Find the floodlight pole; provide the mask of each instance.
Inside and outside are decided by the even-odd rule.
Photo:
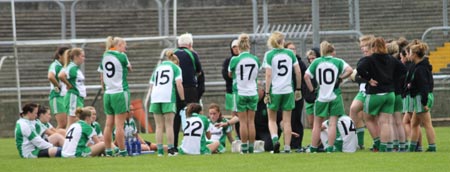
[[[320,41],[320,34],[319,36],[320,24],[319,7],[319,0],[312,0],[312,20],[313,38],[313,47],[319,47]]]

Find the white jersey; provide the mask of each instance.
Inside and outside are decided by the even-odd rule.
[[[93,128],[88,124],[84,121],[80,120],[78,122],[74,123],[69,127],[67,131],[65,141],[62,150],[62,157],[85,157],[90,155],[90,149],[87,145],[89,141],[95,134],[95,132]]]
[[[51,123],[48,122],[44,124],[40,120],[36,120],[35,125],[36,134],[37,132],[43,139],[47,139],[48,137],[47,133],[46,135],[45,132],[48,129],[54,128]]]
[[[124,91],[128,91],[128,81],[127,83],[128,68],[130,65],[128,58],[125,54],[117,51],[109,50],[104,53],[101,64],[97,70],[102,73],[103,77],[103,81],[105,86],[105,93],[110,94],[119,93]]]
[[[55,88],[53,84],[51,82],[50,84],[51,90],[50,94],[50,98],[61,96],[65,96],[65,95],[67,92],[66,85],[58,78],[58,74],[63,70],[63,66],[62,65],[58,60],[54,60],[54,61],[50,66],[48,70],[49,73],[53,73],[55,75],[55,79],[56,79],[61,88],[60,87],[59,93],[55,91]]]
[[[183,138],[182,143],[180,147],[185,154],[190,154],[194,155],[210,153],[209,149],[206,145],[206,134],[208,127],[209,129],[209,124],[208,120],[205,116],[196,114],[192,114],[194,115],[188,118],[187,118],[186,122],[187,124],[183,131]]]
[[[271,94],[287,94],[293,92],[292,83],[293,85],[292,79],[292,75],[293,67],[299,64],[295,55],[292,50],[286,49],[273,49],[265,53],[263,67],[272,69],[271,82]]]
[[[345,61],[341,59],[330,56],[324,56],[313,61],[311,65],[307,69],[305,74],[310,75],[311,79],[315,79],[319,86],[319,89],[317,101],[324,102],[330,102],[336,99],[341,93],[339,87],[337,87],[338,78],[349,65]]]
[[[228,69],[228,72],[232,73],[233,85],[233,92],[241,96],[253,96],[257,95],[257,77],[260,66],[260,63],[258,58],[248,52],[242,52],[240,55],[231,59]]]
[[[339,141],[343,143],[341,148],[343,152],[355,152],[357,149],[358,144],[357,143],[357,139],[356,130],[353,122],[349,116],[344,115],[338,118],[337,127],[336,139],[335,143]],[[328,119],[321,124],[327,129],[324,129],[321,133],[321,140],[325,147],[329,145],[327,145],[328,137]]]
[[[16,123],[15,132],[15,136],[16,146],[18,150],[21,157],[24,158],[37,158],[37,156],[39,152],[38,150],[48,149],[54,146],[43,139],[35,132],[34,127],[34,123],[28,119],[20,118]]]
[[[74,63],[75,62],[70,62],[68,66],[62,70],[66,71],[65,72],[67,77],[67,79],[72,86],[74,86],[66,93],[72,93],[78,96],[85,98],[86,96],[86,88],[84,83],[85,81],[85,77],[81,70],[80,70],[79,66]]]
[[[227,133],[233,132],[232,131],[232,127],[229,126],[225,127],[216,127],[211,120],[209,120],[210,124],[208,131],[210,132],[211,136],[211,138],[207,140],[210,141],[218,141],[223,145],[225,146],[225,141]],[[223,120],[219,122],[225,122],[228,120],[224,119]]]
[[[154,103],[175,103],[176,99],[176,90],[175,92],[176,84],[176,80],[182,80],[182,76],[181,69],[171,61],[164,61],[156,68],[150,80],[150,84],[152,84],[153,85],[151,95],[151,102]]]

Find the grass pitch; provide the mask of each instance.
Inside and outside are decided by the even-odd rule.
[[[153,171],[164,172],[173,171],[204,172],[225,171],[230,172],[247,171],[255,171],[259,172],[276,171],[282,172],[287,171],[329,171],[333,172],[338,171],[399,171],[403,172],[408,171],[420,171],[429,172],[450,170],[450,127],[436,127],[436,137],[437,153],[372,153],[367,150],[359,151],[355,153],[317,153],[313,154],[303,153],[279,154],[262,153],[249,155],[244,155],[228,152],[221,154],[198,156],[187,156],[187,155],[172,157],[165,156],[160,158],[155,154],[150,154],[133,157],[126,157],[106,158],[102,157],[94,158],[82,158],[66,159],[60,158],[50,159],[46,158],[40,159],[22,159],[18,154],[13,138],[0,139],[1,150],[0,159],[0,166],[3,172],[21,171],[36,172],[42,171],[49,172],[64,172],[71,171],[76,172],[81,171],[85,172],[120,171],[128,172],[135,171]],[[308,144],[311,139],[311,130],[305,130],[304,145]],[[370,147],[372,142],[366,130],[365,143],[366,147]],[[147,134],[142,136],[147,140],[154,140],[154,134]],[[425,135],[423,135],[424,150],[427,146]],[[229,150],[230,144],[227,144]]]

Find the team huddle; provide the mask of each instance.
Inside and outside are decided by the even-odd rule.
[[[48,107],[30,103],[25,105],[16,124],[15,133],[16,143],[20,156],[24,158],[51,157],[126,156],[133,155],[128,145],[136,143],[141,151],[155,151],[158,156],[174,156],[180,154],[208,154],[225,152],[225,145],[227,138],[231,144],[234,140],[231,133],[234,123],[240,140],[239,150],[243,154],[255,153],[255,142],[257,138],[265,141],[265,150],[280,153],[281,148],[280,139],[282,130],[284,141],[283,153],[290,153],[294,149],[303,149],[301,143],[295,143],[295,139],[303,136],[303,125],[300,132],[296,123],[301,122],[295,118],[296,113],[301,113],[304,101],[308,122],[312,128],[312,142],[305,152],[354,152],[358,149],[364,149],[364,128],[367,128],[373,140],[372,151],[389,152],[421,151],[420,123],[425,128],[429,145],[427,151],[436,152],[435,135],[431,120],[430,110],[433,105],[433,78],[430,64],[425,56],[428,49],[427,43],[415,40],[409,43],[404,39],[386,42],[383,38],[370,35],[360,37],[360,48],[364,55],[354,69],[342,59],[335,57],[335,47],[325,40],[319,46],[307,52],[308,68],[292,50],[292,43],[286,42],[283,33],[273,32],[266,43],[269,49],[265,54],[262,63],[256,55],[250,53],[250,37],[244,33],[231,43],[232,56],[226,60],[223,72],[227,89],[225,109],[231,111],[233,116],[230,120],[224,118],[218,104],[212,104],[208,107],[207,115],[203,115],[203,107],[198,103],[202,94],[201,84],[204,77],[197,53],[192,48],[192,34],[182,34],[178,40],[179,48],[172,51],[166,51],[166,59],[155,68],[149,82],[150,107],[149,112],[153,114],[156,126],[156,144],[143,140],[138,134],[136,124],[133,118],[134,107],[130,105],[130,93],[127,80],[128,72],[133,70],[126,54],[126,41],[118,37],[107,37],[106,48],[98,68],[104,93],[103,103],[106,120],[104,130],[96,120],[96,109],[90,106],[85,107],[86,88],[84,84],[85,77],[80,67],[85,61],[84,51],[80,48],[59,47],[55,53],[54,60],[48,71],[48,78],[51,84]],[[340,84],[349,78],[358,83],[360,89],[350,107],[350,116],[345,114]],[[183,134],[182,143],[178,145],[178,135],[181,125]],[[264,81],[258,81],[258,73],[264,69]],[[55,116],[57,124],[54,128],[50,123],[51,115]],[[268,132],[265,140],[260,136],[262,132]],[[164,129],[166,134],[166,145],[163,145]],[[267,131],[261,131],[259,125],[265,126]]]

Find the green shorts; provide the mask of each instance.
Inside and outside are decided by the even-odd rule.
[[[345,114],[344,109],[343,101],[342,96],[340,96],[340,95],[336,97],[336,99],[330,102],[320,102],[317,100],[315,101],[314,106],[314,115],[320,117],[338,116],[341,115]]]
[[[65,106],[67,115],[70,116],[76,116],[75,113],[76,109],[84,107],[84,98],[76,95],[72,93],[67,93],[64,98]]]
[[[175,113],[176,111],[176,103],[151,103],[149,111],[150,112],[154,114],[158,114],[162,115],[166,113]]]
[[[122,91],[124,92],[109,94],[104,94],[103,99],[104,109],[104,113],[107,115],[115,115],[124,113],[129,111],[130,103],[130,93],[127,91]]]
[[[272,110],[277,111],[281,108],[284,111],[290,111],[295,108],[295,104],[294,93],[290,93],[286,94],[270,94],[271,101],[272,102],[268,104],[267,107]]]
[[[409,94],[404,98],[403,99],[403,108],[402,112],[414,112],[414,104],[410,95]]]
[[[367,94],[363,109],[365,113],[372,115],[379,115],[379,113],[384,113],[393,114],[394,110],[395,95],[393,91],[388,93],[378,94]]]
[[[360,91],[359,91],[356,96],[355,96],[353,100],[357,100],[362,102],[363,104],[365,102],[366,94],[364,92]]]
[[[233,94],[229,93],[226,93],[225,96],[225,109],[229,111],[233,111],[234,109],[233,110],[234,105],[234,101]]]
[[[416,113],[420,113],[427,112],[423,107],[425,106],[421,103],[421,95],[416,95],[413,100],[414,100],[414,110]],[[434,97],[433,93],[429,93],[428,96],[427,106],[429,109],[429,110],[433,107],[434,103]]]
[[[235,111],[240,112],[245,112],[248,110],[256,111],[259,97],[257,96],[259,95],[251,96],[243,96],[236,94],[234,94],[234,103],[235,103],[234,107]]]
[[[394,112],[402,112],[403,110],[403,103],[402,98],[400,94],[396,94],[395,97],[394,108]]]
[[[314,103],[311,103],[305,102],[305,109],[306,115],[313,115],[314,113]]]
[[[58,114],[62,113],[66,113],[67,111],[64,104],[65,103],[64,101],[64,97],[54,97],[50,99],[49,102],[51,114],[55,115]]]

